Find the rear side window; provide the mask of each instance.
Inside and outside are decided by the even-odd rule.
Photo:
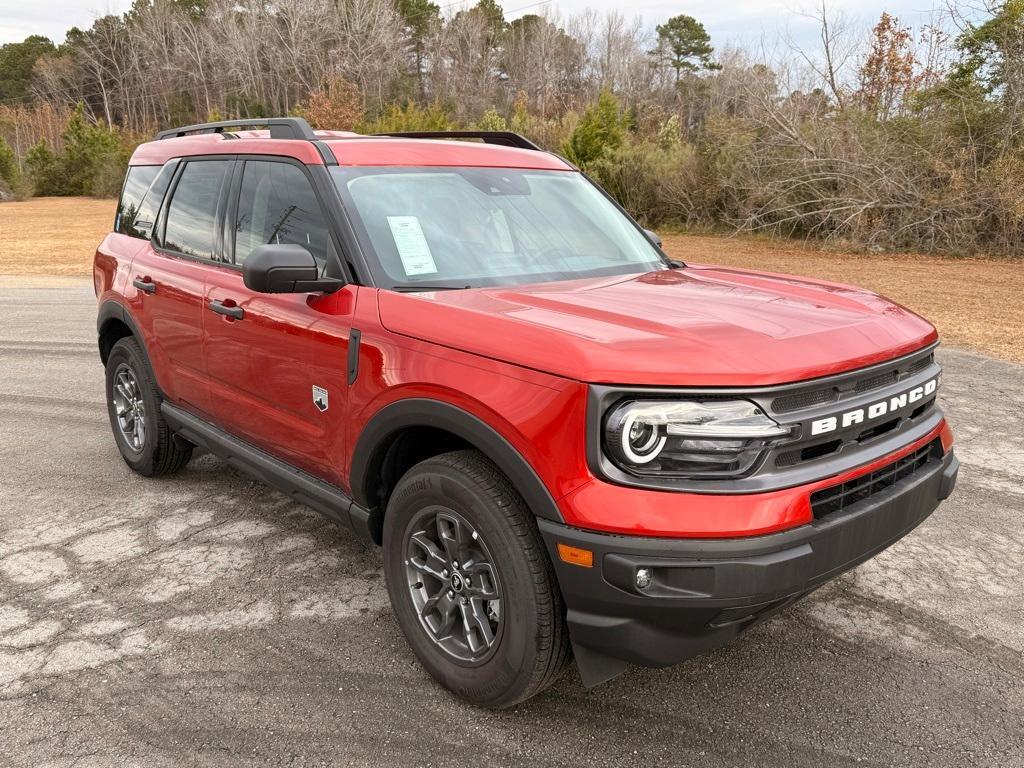
[[[315,257],[322,270],[327,258],[328,230],[321,210],[309,180],[299,168],[288,163],[259,161],[247,161],[244,166],[234,227],[235,235],[235,263],[241,265],[256,246],[273,243],[303,245]]]
[[[160,170],[162,166],[134,166],[129,168],[126,177],[118,207],[115,223],[115,231],[124,234],[131,234],[131,229],[138,218],[140,207],[144,197]]]
[[[231,164],[229,160],[189,161],[182,171],[167,210],[163,241],[163,247],[194,258],[213,259],[215,251],[215,223],[223,185]]]
[[[164,197],[177,165],[178,160],[172,160],[163,166],[144,195],[135,215],[121,219],[122,232],[130,236],[147,240],[151,238],[154,224]]]

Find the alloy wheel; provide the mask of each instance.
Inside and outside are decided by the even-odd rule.
[[[435,645],[459,662],[470,665],[483,663],[497,647],[502,628],[500,580],[486,544],[476,529],[463,517],[453,510],[434,506],[420,511],[413,519],[407,529],[404,561],[408,590],[421,625]]]
[[[140,386],[132,368],[123,362],[115,373],[113,385],[112,400],[119,429],[122,437],[130,449],[137,453],[141,452],[145,443],[146,433],[146,410]]]

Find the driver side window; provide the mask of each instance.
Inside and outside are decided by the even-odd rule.
[[[325,220],[309,180],[299,168],[288,163],[265,161],[245,161],[238,204],[233,227],[235,240],[234,263],[241,266],[254,248],[266,244],[297,244],[307,248],[317,261],[322,271],[327,259],[329,237]]]

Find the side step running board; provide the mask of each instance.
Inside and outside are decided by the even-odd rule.
[[[348,528],[367,543],[380,544],[382,527],[379,513],[375,510],[367,510],[357,504],[338,487],[324,482],[294,467],[239,439],[198,417],[165,401],[161,405],[162,414],[175,434],[217,456],[242,473],[276,488]]]

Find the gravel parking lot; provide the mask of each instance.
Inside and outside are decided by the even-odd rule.
[[[926,766],[1024,766],[1024,367],[950,349],[939,352],[945,371],[942,401],[954,424],[962,466],[958,491],[916,533],[721,651],[668,670],[636,670],[587,693],[572,671],[545,695],[513,711],[492,714],[464,705],[433,683],[408,650],[388,607],[378,554],[315,513],[203,456],[171,480],[145,480],[130,473],[116,452],[107,421],[94,334],[95,301],[87,279],[0,277],[0,763],[15,765],[416,765]]]

